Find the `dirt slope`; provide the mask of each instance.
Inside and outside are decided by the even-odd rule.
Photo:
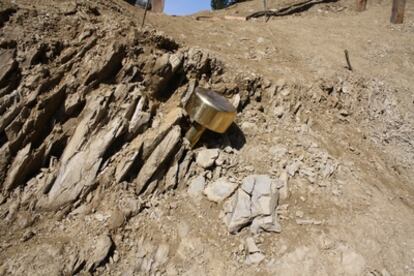
[[[0,275],[59,275],[78,274],[119,275],[414,275],[414,93],[414,7],[408,3],[405,24],[398,26],[388,25],[390,6],[386,1],[370,2],[366,12],[353,12],[353,0],[316,5],[301,13],[272,19],[267,24],[261,19],[244,22],[233,19],[260,9],[261,1],[249,1],[221,11],[182,17],[148,14],[146,28],[140,30],[143,11],[119,0],[97,1],[18,0],[0,2]],[[182,136],[190,126],[181,103],[197,85],[215,90],[229,98],[239,110],[236,122],[224,136],[207,132],[195,149],[189,148]],[[345,69],[344,49],[349,50],[353,71]],[[293,2],[287,1],[268,1],[271,8],[285,7]]]

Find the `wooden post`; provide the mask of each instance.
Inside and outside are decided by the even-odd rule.
[[[162,13],[164,10],[164,0],[153,0],[151,1],[152,3],[152,9],[150,9],[154,12],[158,13]]]
[[[356,0],[356,10],[359,12],[365,11],[366,9],[367,4],[367,0]]]
[[[263,0],[264,8],[264,10],[266,14],[265,18],[265,22],[266,22],[268,21],[270,17],[268,11],[267,0]]]
[[[403,23],[406,0],[393,0],[392,12],[390,21],[394,24],[401,24]]]
[[[150,1],[148,0],[146,3],[144,14],[141,26],[141,30],[144,26],[146,17],[149,6]]]

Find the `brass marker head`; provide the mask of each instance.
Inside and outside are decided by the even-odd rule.
[[[193,124],[190,130],[187,132],[186,137],[189,141],[192,147],[196,144],[206,128],[214,132],[223,133],[227,130],[234,120],[236,115],[236,109],[228,100],[228,99],[216,92],[197,87],[185,105],[185,109],[189,116]]]

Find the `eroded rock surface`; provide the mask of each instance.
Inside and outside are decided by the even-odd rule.
[[[252,233],[259,233],[260,231],[277,232],[282,230],[277,218],[276,209],[278,202],[278,191],[274,182],[268,175],[251,175],[244,179],[241,186],[232,197],[224,204],[224,221],[226,224],[230,233],[235,233],[244,227],[250,224],[250,229]]]

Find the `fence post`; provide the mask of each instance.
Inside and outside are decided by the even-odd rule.
[[[399,24],[403,23],[406,0],[393,0],[392,10],[390,22],[394,24]]]
[[[154,0],[150,1],[152,2],[152,10],[153,12],[162,13],[164,10],[165,1],[163,0]]]
[[[367,2],[367,0],[356,0],[356,9],[358,12],[362,12],[362,11],[366,10]]]

